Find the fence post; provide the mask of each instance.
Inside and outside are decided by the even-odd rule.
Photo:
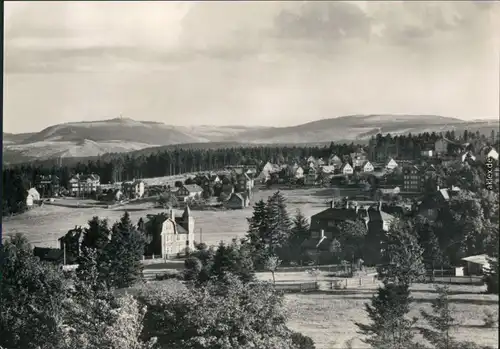
[[[142,258],[142,260],[145,260],[145,255],[143,255]]]
[[[303,292],[302,282],[301,284],[300,282],[300,292]]]
[[[359,281],[359,286],[362,286],[362,280],[360,276]]]
[[[155,256],[153,252],[152,257],[153,261],[155,257],[153,256]]]

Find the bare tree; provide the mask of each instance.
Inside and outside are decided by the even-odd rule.
[[[266,259],[265,264],[264,266],[266,270],[270,271],[272,273],[273,283],[274,285],[275,283],[275,273],[277,269],[280,265],[281,264],[281,260],[276,256],[275,255],[271,255]]]

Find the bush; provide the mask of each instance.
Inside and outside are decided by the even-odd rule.
[[[484,312],[484,317],[483,319],[484,323],[484,327],[489,328],[494,328],[498,321],[498,314],[495,313],[487,309]]]
[[[310,337],[306,336],[301,333],[297,332],[293,332],[291,336],[292,340],[292,345],[293,343],[294,348],[301,349],[316,349],[314,342]]]

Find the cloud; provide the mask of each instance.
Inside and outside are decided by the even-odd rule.
[[[281,11],[275,19],[275,31],[278,36],[289,39],[336,40],[354,38],[368,39],[371,31],[370,19],[362,9],[357,5],[353,3],[341,2],[307,2],[299,8],[295,10],[287,10]]]
[[[113,61],[124,63],[130,68],[150,64],[150,68],[168,68],[179,63],[202,59],[233,61],[270,55],[283,57],[301,52],[325,56],[344,54],[346,50],[365,51],[367,45],[385,45],[418,48],[448,46],[467,40],[471,42],[484,41],[495,33],[492,25],[499,8],[491,3],[461,2],[369,2],[326,1],[322,2],[110,2],[56,2],[32,3],[6,2],[5,41],[5,73],[40,71],[44,73],[88,70],[123,69],[123,65],[112,65]]]

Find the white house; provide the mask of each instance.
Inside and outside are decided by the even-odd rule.
[[[38,191],[34,188],[32,188],[27,191],[26,203],[27,207],[32,207],[35,202],[40,201],[40,195]]]
[[[274,165],[269,162],[267,162],[264,166],[262,170],[262,172],[266,172],[269,173],[273,171],[274,171],[275,167],[275,165]]]
[[[348,163],[347,162],[342,165],[341,170],[342,174],[347,175],[352,175],[354,171],[353,167]]]
[[[372,162],[366,161],[364,163],[361,167],[363,172],[373,172],[374,170],[374,166],[370,163]]]
[[[475,275],[482,274],[490,269],[490,263],[489,259],[491,259],[485,254],[483,254],[479,255],[469,256],[461,259],[467,263],[467,267],[468,275]]]
[[[329,165],[327,166],[322,166],[321,169],[322,173],[327,174],[334,174],[335,170],[335,166]]]
[[[498,152],[494,149],[493,148],[488,152],[487,157],[490,158],[491,158],[495,160],[498,160],[499,156]]]
[[[304,172],[303,168],[299,166],[300,167],[295,168],[293,172],[293,176],[298,179],[299,178],[303,178],[304,176]]]
[[[390,158],[390,159],[386,165],[386,169],[391,170],[395,169],[398,165],[394,159],[392,158]]]

